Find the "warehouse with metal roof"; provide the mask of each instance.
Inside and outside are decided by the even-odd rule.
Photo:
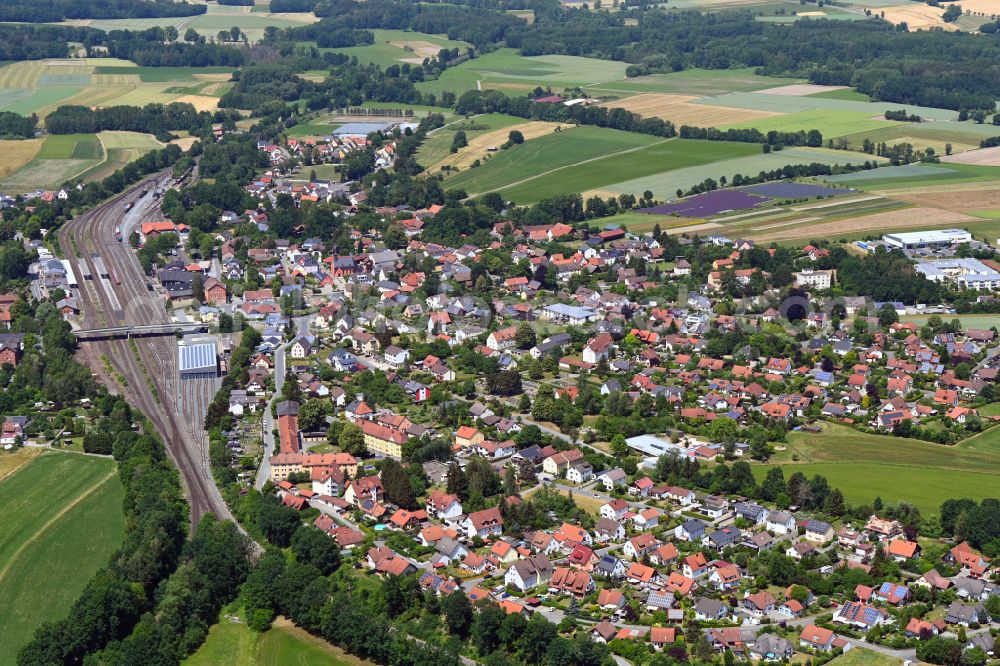
[[[195,344],[197,345],[183,346],[179,347],[179,369],[180,379],[216,378],[219,373],[218,366],[217,349],[215,344]]]

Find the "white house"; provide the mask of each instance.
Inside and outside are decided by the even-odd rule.
[[[505,585],[512,585],[523,592],[540,585],[547,584],[551,578],[554,570],[547,556],[543,554],[537,554],[517,561],[505,572]]]
[[[477,536],[484,539],[491,536],[498,536],[502,533],[503,523],[502,517],[498,508],[494,507],[488,509],[472,513],[468,515],[462,525],[463,529],[469,538]]]
[[[793,533],[796,529],[794,516],[787,512],[783,511],[777,511],[768,515],[765,522],[765,529],[779,535],[785,535]]]

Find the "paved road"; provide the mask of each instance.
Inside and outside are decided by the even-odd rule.
[[[269,459],[274,453],[275,442],[273,432],[275,426],[271,407],[280,397],[285,375],[285,346],[281,345],[275,352],[275,391],[264,409],[262,428],[262,435],[263,459],[258,469],[255,481],[255,487],[260,491],[263,487],[270,474],[270,464]]]

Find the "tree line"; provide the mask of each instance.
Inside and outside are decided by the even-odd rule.
[[[75,105],[61,106],[44,118],[46,129],[51,134],[95,133],[109,130],[138,132],[162,135],[177,130],[187,131],[194,135],[203,135],[211,131],[211,125],[218,115],[207,112],[199,112],[189,103],[174,102],[167,104],[148,104],[144,107],[130,106],[118,106],[97,108]],[[0,114],[0,127],[5,118]]]
[[[48,22],[57,22],[68,19],[120,19],[194,16],[206,13],[208,6],[192,4],[181,0],[12,0],[0,5],[0,21],[9,21],[39,23]]]

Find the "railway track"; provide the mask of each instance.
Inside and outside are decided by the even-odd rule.
[[[169,176],[160,172],[115,198],[67,223],[59,232],[60,244],[78,279],[78,297],[83,325],[87,327],[167,323],[169,318],[159,297],[147,288],[147,279],[135,255],[126,243],[117,241],[115,231],[126,214],[140,216],[140,222],[161,216],[157,201],[140,193],[163,184]],[[128,386],[121,389],[129,403],[146,415],[163,439],[168,452],[180,472],[189,503],[192,527],[207,513],[233,520],[212,478],[208,464],[207,439],[201,425],[201,415],[196,418],[180,409],[176,343],[172,336],[125,340],[81,341],[82,358],[97,374],[103,374],[102,359],[107,358],[116,371],[126,378]],[[100,276],[95,256],[101,258],[109,273],[113,271],[118,283]],[[92,279],[82,279],[84,265],[89,269]]]

